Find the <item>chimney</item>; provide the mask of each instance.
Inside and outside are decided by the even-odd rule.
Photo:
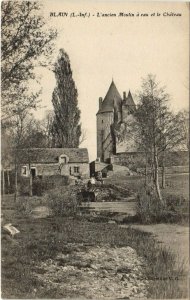
[[[126,92],[123,92],[123,100],[127,99],[126,98]]]
[[[99,109],[103,108],[102,107],[102,97],[99,97]]]

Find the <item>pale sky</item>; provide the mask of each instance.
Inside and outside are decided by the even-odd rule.
[[[104,98],[113,78],[116,85],[121,95],[130,89],[133,96],[140,89],[141,83],[141,78],[146,77],[148,73],[156,74],[159,81],[167,87],[167,91],[171,96],[171,106],[173,110],[177,111],[181,109],[188,108],[189,96],[189,37],[188,8],[187,3],[158,2],[152,3],[117,1],[58,1],[43,1],[44,5],[44,15],[49,18],[49,25],[58,29],[59,36],[56,42],[55,59],[60,48],[63,48],[69,55],[74,78],[78,92],[79,107],[81,111],[81,120],[83,128],[87,131],[87,137],[85,142],[80,146],[88,148],[91,161],[96,158],[96,115],[98,108],[98,99],[101,95]],[[41,119],[44,114],[45,110],[52,108],[51,102],[52,92],[55,86],[54,74],[50,71],[46,70],[37,70],[42,76],[42,88],[43,86],[42,103],[44,108],[38,111],[35,115]],[[50,12],[64,12],[68,13],[68,17],[49,17]],[[80,13],[90,13],[90,17],[70,17],[71,12]],[[117,17],[97,17],[98,11],[100,15],[103,13],[115,13]],[[119,12],[128,14],[132,12],[136,17],[118,17]],[[163,16],[163,13],[175,14],[179,13],[183,16]],[[154,13],[160,13],[160,16],[150,16]],[[138,14],[148,14],[148,16],[136,16]]]

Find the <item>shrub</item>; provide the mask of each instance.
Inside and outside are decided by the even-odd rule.
[[[30,199],[29,197],[18,197],[16,202],[16,206],[17,210],[23,213],[30,213],[31,210]]]
[[[80,201],[79,192],[79,188],[76,186],[63,186],[63,187],[52,190],[46,195],[47,199],[47,202],[49,206],[52,210],[55,216],[72,216],[76,215],[79,209]]]
[[[69,184],[69,177],[67,176],[57,175],[53,175],[51,176],[46,176],[42,177],[40,176],[36,176],[32,181],[32,187],[33,195],[40,196],[42,196],[43,195],[45,191],[57,188],[58,187],[64,186]],[[25,196],[29,195],[29,188],[30,180],[29,178],[19,177],[19,194]]]
[[[27,196],[18,196],[16,202],[16,207],[18,211],[24,213],[29,214],[33,209],[34,208],[38,206],[42,206],[46,205],[46,201],[47,201],[45,197],[41,197],[35,196],[31,197]]]
[[[185,199],[183,195],[179,195],[167,194],[165,197],[166,204],[168,209],[172,211],[177,211],[177,209],[178,209],[183,205],[184,205],[187,200]]]
[[[147,224],[157,221],[155,220],[158,215],[159,211],[162,209],[161,206],[160,202],[159,202],[153,189],[149,188],[148,190],[144,189],[143,189],[138,193],[137,198],[137,216],[138,216],[141,223]]]
[[[26,178],[22,177],[24,178],[19,178],[19,182],[18,186],[19,194],[25,196],[29,195],[29,178]]]
[[[42,196],[43,192],[47,189],[46,188],[44,181],[38,177],[36,177],[33,179],[33,183],[32,187],[33,191],[33,195]]]
[[[162,223],[160,222],[169,223],[176,223],[189,220],[185,214],[188,210],[188,203],[183,196],[173,195],[166,195],[165,198],[166,205],[165,206],[161,204],[153,188],[149,187],[149,189],[143,189],[138,193],[137,198],[137,216],[139,221],[144,224],[157,223]]]

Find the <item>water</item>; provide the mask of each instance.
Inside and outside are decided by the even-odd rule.
[[[87,203],[87,202],[82,204],[82,207],[86,207],[90,209],[92,211],[101,211],[114,212],[126,214],[131,215],[135,215],[135,210],[136,212],[135,206],[136,208],[136,202],[119,201],[117,202],[91,202]]]

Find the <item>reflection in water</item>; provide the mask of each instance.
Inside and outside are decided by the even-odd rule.
[[[116,202],[84,202],[82,205],[82,207],[84,207],[88,208],[93,211],[106,211],[113,212],[122,213],[130,215],[134,215],[136,210],[136,202],[129,202],[123,201],[120,201]]]

